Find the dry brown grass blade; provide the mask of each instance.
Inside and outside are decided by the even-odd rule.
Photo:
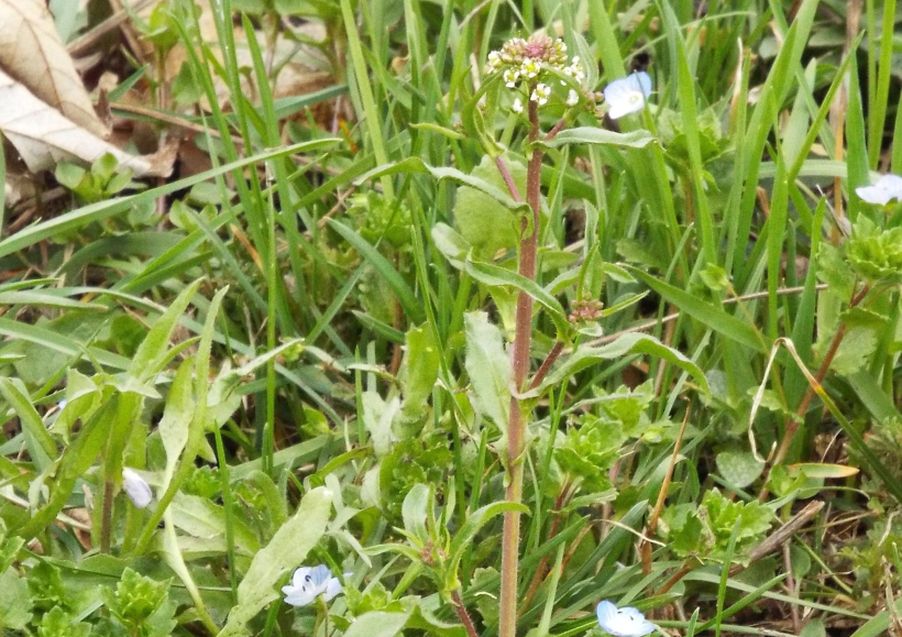
[[[105,138],[109,132],[94,112],[92,103],[76,70],[73,62],[55,27],[53,20],[43,1],[37,0],[0,0],[0,69],[20,83],[41,100],[57,110],[69,120],[97,137]]]

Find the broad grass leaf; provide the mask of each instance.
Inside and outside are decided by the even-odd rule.
[[[165,491],[174,473],[176,464],[188,440],[191,423],[194,411],[194,400],[191,381],[192,361],[187,359],[179,366],[168,393],[163,414],[158,427],[166,455],[166,463],[161,491]]]
[[[172,524],[187,535],[203,540],[216,540],[216,546],[224,546],[226,535],[226,512],[224,508],[205,498],[180,492],[173,499],[168,511]],[[260,548],[257,537],[240,516],[232,516],[232,529],[236,550],[243,555],[254,555]]]
[[[18,415],[20,424],[25,438],[26,446],[33,461],[40,471],[48,468],[51,462],[56,459],[57,451],[56,445],[46,428],[40,416],[35,409],[26,389],[20,380],[0,377],[0,393]]]
[[[308,492],[303,498],[295,515],[279,528],[267,546],[257,552],[238,588],[236,605],[229,614],[226,626],[219,632],[219,637],[243,637],[251,634],[246,624],[268,604],[278,599],[276,586],[287,573],[300,565],[325,532],[332,506],[332,494],[327,488],[320,487]],[[375,637],[372,632],[363,632],[368,637]]]
[[[634,148],[643,148],[655,139],[649,131],[640,129],[624,133],[620,133],[596,127],[577,127],[562,131],[546,144],[551,147],[558,147],[569,144],[598,144]]]
[[[631,354],[646,354],[656,356],[688,372],[705,392],[709,392],[708,381],[700,367],[677,350],[667,346],[657,339],[649,335],[637,333],[627,333],[611,343],[598,347],[581,346],[546,378],[541,387],[545,388],[557,385],[573,374],[602,361],[616,359]]]
[[[568,334],[571,330],[570,326],[563,309],[557,299],[544,289],[536,282],[514,271],[488,263],[472,261],[467,261],[465,271],[483,284],[491,286],[513,286],[518,290],[526,293],[545,308],[556,327],[560,335]]]
[[[718,453],[715,459],[718,471],[730,487],[742,489],[750,485],[761,476],[765,465],[757,460],[751,452],[738,450],[734,451],[725,451]]]
[[[25,228],[0,241],[0,257],[6,256],[35,244],[45,239],[65,234],[89,224],[120,214],[125,214],[134,207],[142,205],[168,194],[189,188],[194,185],[243,167],[274,158],[302,152],[307,152],[333,145],[340,140],[332,137],[275,148],[230,162],[209,170],[132,195],[120,197],[116,197],[79,208]]]
[[[60,461],[50,498],[46,505],[33,514],[31,518],[20,529],[12,529],[15,534],[28,539],[45,530],[57,514],[66,504],[76,483],[94,462],[100,452],[107,444],[118,409],[119,396],[109,400],[88,419],[75,439],[66,449]]]
[[[429,507],[433,500],[428,486],[418,482],[409,490],[402,503],[402,517],[405,531],[412,537],[425,543],[428,539],[428,534],[426,522]]]
[[[659,280],[637,268],[629,267],[630,272],[667,300],[709,328],[751,349],[761,352],[767,352],[769,348],[764,337],[753,326],[726,312],[718,306],[700,299],[691,293]]]
[[[19,577],[14,569],[8,569],[0,575],[0,627],[10,630],[24,630],[31,619],[32,600],[26,580]]]
[[[403,398],[402,411],[406,419],[422,420],[426,413],[425,407],[430,397],[437,378],[440,364],[440,358],[432,330],[425,328],[410,328],[406,335],[406,352],[404,362],[400,376]]]
[[[483,312],[470,312],[464,317],[467,346],[466,351],[465,365],[478,408],[499,426],[504,426],[508,419],[512,373],[510,359],[504,348],[501,332],[497,327],[489,322],[487,314]]]
[[[355,619],[344,635],[344,637],[394,637],[402,631],[411,615],[411,611],[399,612],[371,611],[364,614]]]
[[[860,469],[851,466],[831,463],[811,463],[797,463],[788,466],[792,470],[798,470],[808,478],[813,479],[845,479],[858,474]]]
[[[161,365],[166,357],[170,337],[177,323],[182,316],[190,301],[196,292],[200,284],[199,279],[183,289],[165,312],[157,319],[139,347],[133,358],[129,371],[132,376],[140,382],[144,382],[158,372]]]
[[[519,241],[520,227],[520,217],[514,210],[500,202],[488,192],[488,188],[471,185],[463,185],[457,190],[454,208],[454,226],[467,242],[473,246],[477,254],[489,256],[501,249],[510,249],[515,247]],[[485,156],[470,174],[470,178],[480,180],[500,191],[506,192],[505,183],[491,157]],[[525,196],[526,169],[521,163],[507,159],[506,163],[521,196]]]
[[[328,225],[357,250],[364,259],[370,264],[392,289],[407,314],[415,322],[421,321],[423,317],[422,306],[407,283],[394,267],[381,253],[354,230],[338,221],[330,219]]]

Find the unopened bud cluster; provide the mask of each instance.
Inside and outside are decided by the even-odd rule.
[[[500,50],[493,51],[489,54],[486,72],[492,74],[500,72],[506,87],[516,90],[525,85],[529,94],[529,99],[542,107],[548,102],[552,94],[552,90],[548,83],[553,76],[565,75],[572,78],[579,84],[587,77],[578,56],[568,58],[566,44],[560,39],[553,39],[546,35],[533,35],[528,40],[521,38],[514,38],[506,42]],[[580,100],[579,92],[571,88],[565,101],[568,106],[575,106]],[[513,102],[512,109],[516,112],[523,112],[523,101],[518,97]],[[560,81],[560,85],[566,85],[565,81]]]
[[[602,318],[603,304],[601,301],[593,299],[575,301],[572,306],[572,310],[568,317],[569,321],[574,324],[595,321]]]

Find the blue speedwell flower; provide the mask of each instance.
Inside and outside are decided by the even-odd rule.
[[[603,91],[605,100],[609,107],[608,114],[612,119],[617,119],[625,115],[639,111],[643,108],[651,92],[652,84],[651,77],[645,71],[630,74],[626,77],[615,80],[606,86]]]
[[[293,574],[291,584],[283,587],[282,591],[285,595],[285,602],[294,606],[306,606],[312,603],[321,594],[325,602],[329,602],[342,592],[342,586],[338,579],[334,577],[328,567],[324,565],[319,565],[315,567],[300,567]]]
[[[902,201],[902,177],[891,174],[887,174],[879,177],[875,183],[869,186],[860,187],[856,188],[856,194],[864,201],[868,203],[880,205],[886,205],[892,200]]]
[[[644,637],[657,629],[656,625],[646,619],[638,609],[631,607],[618,608],[611,602],[606,600],[599,603],[596,610],[599,625],[602,630],[616,637]]]

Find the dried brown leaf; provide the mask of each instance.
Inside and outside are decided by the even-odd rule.
[[[90,163],[105,153],[112,153],[122,165],[131,169],[137,175],[155,173],[150,163],[143,158],[128,154],[66,118],[62,113],[39,99],[24,86],[0,70],[0,132],[15,147],[30,170],[34,172],[50,168],[62,159],[75,159]]]
[[[68,119],[96,136],[104,137],[109,133],[93,110],[92,103],[76,70],[72,60],[56,29],[52,18],[43,0],[0,0],[0,69],[23,85],[44,102],[57,109]]]

